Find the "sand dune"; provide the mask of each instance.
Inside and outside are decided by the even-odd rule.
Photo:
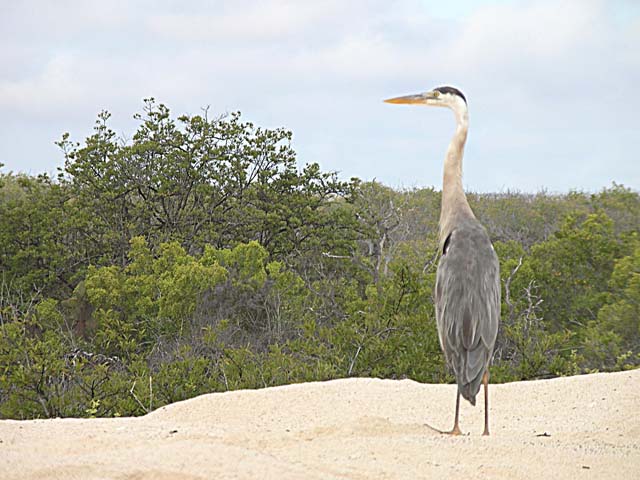
[[[640,478],[640,370],[491,386],[491,437],[482,437],[482,408],[463,403],[460,426],[468,435],[453,437],[442,435],[433,430],[451,428],[455,391],[452,385],[426,385],[407,380],[399,381],[358,378],[287,386],[258,390],[210,394],[164,407],[144,417],[112,419],[66,419],[0,422],[0,478],[5,479],[212,479],[216,478],[333,479],[490,478],[506,479],[529,478]]]

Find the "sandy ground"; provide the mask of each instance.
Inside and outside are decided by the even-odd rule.
[[[483,425],[482,395],[475,408],[464,402],[461,411],[461,429],[468,434],[457,438],[437,433],[433,428],[451,428],[456,387],[449,385],[426,385],[407,380],[350,379],[206,395],[164,407],[144,417],[112,419],[65,419],[0,422],[0,479],[58,478],[63,479],[336,479],[487,478],[502,479],[535,478],[573,479],[640,478],[640,370],[491,386],[491,437],[481,437]]]

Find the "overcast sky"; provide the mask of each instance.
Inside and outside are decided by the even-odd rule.
[[[283,127],[292,130],[299,163],[318,162],[324,170],[338,170],[343,178],[375,179],[394,187],[440,186],[443,156],[454,128],[453,114],[443,109],[383,104],[383,98],[424,91],[440,85],[455,85],[467,95],[470,111],[470,131],[465,157],[465,187],[480,192],[498,192],[508,190],[565,192],[571,189],[598,190],[615,182],[640,190],[640,97],[640,0],[511,1],[507,0],[307,1],[266,0],[226,1],[0,1],[0,160],[3,172],[54,173],[64,160],[54,142],[67,130],[79,142],[89,135],[99,110],[113,112],[111,127],[129,139],[137,126],[131,115],[141,110],[143,98],[153,96],[177,114],[197,114],[207,105],[213,114],[241,110],[244,118],[264,127]]]

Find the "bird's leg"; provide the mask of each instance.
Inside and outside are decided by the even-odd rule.
[[[462,433],[459,427],[459,417],[460,397],[460,393],[459,388],[457,392],[456,405],[454,425],[453,429],[451,431],[443,432],[443,433],[456,436],[461,435]]]
[[[485,424],[484,429],[483,436],[490,436],[489,431],[488,408],[488,385],[489,375],[487,369],[483,376],[484,391],[485,411]]]

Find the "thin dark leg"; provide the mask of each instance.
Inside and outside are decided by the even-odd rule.
[[[489,433],[489,429],[488,408],[488,383],[489,375],[487,370],[483,376],[484,391],[485,411],[485,423],[483,435],[488,437]]]
[[[452,430],[447,432],[442,432],[444,433],[452,435],[461,435],[462,433],[459,427],[459,418],[460,396],[460,392],[458,389],[457,393],[456,404],[455,417],[454,426]]]

